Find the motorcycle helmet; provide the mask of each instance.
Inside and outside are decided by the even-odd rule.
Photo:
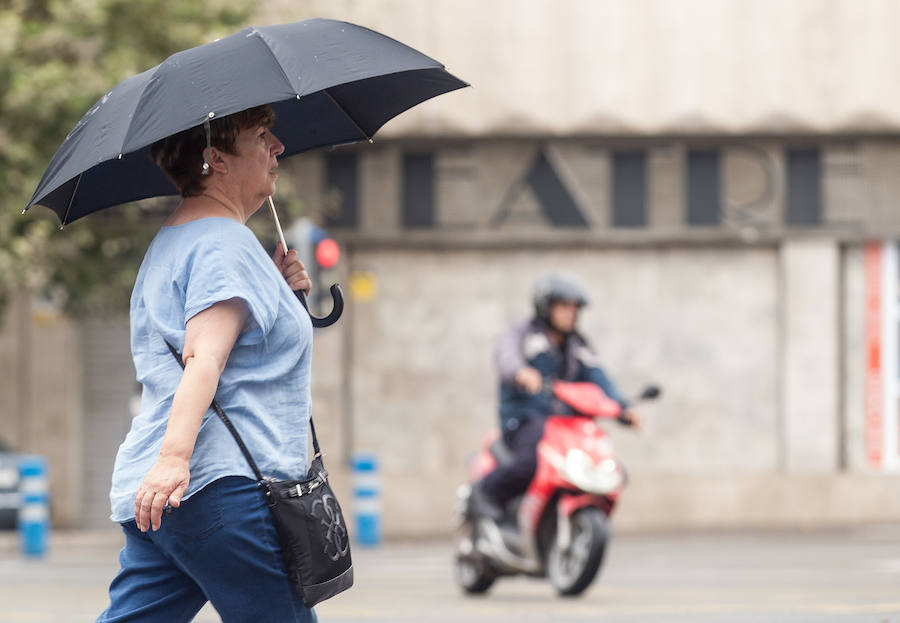
[[[585,290],[574,277],[560,272],[553,272],[536,279],[533,290],[533,301],[536,318],[544,322],[549,322],[550,309],[554,302],[561,301],[567,301],[574,302],[579,308],[588,305],[588,300]]]

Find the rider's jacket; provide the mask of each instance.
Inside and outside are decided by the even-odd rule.
[[[514,379],[516,373],[521,367],[528,365],[538,370],[546,382],[555,379],[573,382],[594,382],[611,398],[619,402],[625,408],[627,404],[617,387],[605,373],[585,338],[577,333],[570,334],[562,348],[555,346],[548,336],[546,325],[537,318],[514,325],[496,340],[495,359],[500,379],[500,395],[499,416],[504,430],[514,430],[526,419],[533,417],[546,417],[552,414],[567,413],[569,409],[554,398],[549,390],[535,394],[530,394],[517,386]]]

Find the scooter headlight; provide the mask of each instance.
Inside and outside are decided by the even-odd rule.
[[[590,478],[591,472],[593,468],[593,462],[589,456],[583,451],[579,449],[572,449],[567,453],[564,465],[564,470],[569,478],[573,480],[584,480]]]
[[[563,467],[563,472],[567,479],[581,490],[591,493],[602,494],[611,493],[622,485],[622,475],[615,461],[611,459],[607,459],[595,465],[590,456],[582,450],[578,449],[568,451]]]

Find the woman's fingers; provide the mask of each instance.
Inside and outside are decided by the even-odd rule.
[[[185,487],[180,487],[170,495],[164,492],[156,491],[149,491],[137,492],[135,503],[135,516],[137,525],[140,530],[145,532],[151,528],[155,531],[160,528],[162,515],[168,500],[174,508],[179,506]],[[177,502],[172,502],[173,499],[177,499]]]
[[[282,274],[287,278],[295,274],[306,270],[305,266],[295,251],[291,250],[285,258],[282,264],[281,269]]]
[[[279,269],[289,286],[293,290],[303,290],[308,293],[312,284],[304,264],[300,259],[296,250],[290,250],[287,255],[279,254],[281,247],[279,242],[274,259]],[[277,261],[280,256],[281,262]]]
[[[168,498],[169,505],[175,508],[179,507],[182,498],[186,490],[187,486],[186,484],[176,488]]]
[[[162,513],[165,507],[168,495],[160,492],[155,492],[150,507],[150,523],[154,531],[159,530],[161,522]]]
[[[281,269],[283,274],[290,272],[300,271],[305,270],[305,265],[300,259],[296,250],[290,250],[282,261]]]
[[[304,268],[297,251],[292,249],[285,253],[280,241],[276,244],[276,248],[272,258],[282,275],[286,269],[292,265],[299,264],[300,268]]]
[[[144,525],[141,520],[141,507],[143,498],[147,493],[141,489],[139,489],[135,496],[135,505],[134,514],[137,526],[141,531],[145,531]]]
[[[140,496],[140,500],[136,495],[136,521],[140,530],[145,532],[149,529],[153,502],[157,494],[153,491],[145,490]]]
[[[293,290],[303,290],[308,292],[311,286],[311,281],[306,271],[300,271],[284,277],[289,286]]]
[[[135,518],[138,528],[145,532],[150,529],[157,530],[161,527],[162,516],[167,500],[172,507],[179,506],[190,481],[189,464],[187,460],[168,457],[160,457],[148,473],[135,495]]]
[[[276,265],[280,270],[285,257],[285,253],[280,241],[276,245],[275,253],[274,253],[272,258]]]

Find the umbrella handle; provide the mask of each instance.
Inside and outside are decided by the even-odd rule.
[[[332,311],[326,317],[315,317],[309,309],[305,293],[301,290],[295,291],[295,294],[302,305],[309,315],[311,319],[313,327],[318,328],[326,327],[332,325],[339,319],[342,314],[344,306],[344,302],[341,289],[338,284],[334,284],[330,287],[330,291],[333,303]]]

